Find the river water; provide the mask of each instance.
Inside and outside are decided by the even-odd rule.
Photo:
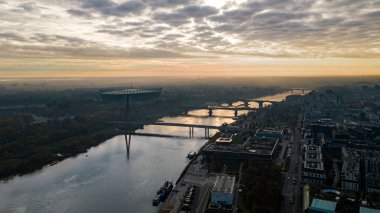
[[[123,212],[142,213],[157,212],[157,208],[151,205],[152,197],[165,180],[176,181],[188,162],[186,158],[188,152],[199,149],[206,141],[204,137],[204,129],[195,129],[194,138],[165,138],[141,136],[133,136],[128,155],[125,140],[123,135],[116,136],[95,147],[89,149],[86,153],[70,158],[27,175],[14,177],[11,180],[0,182],[0,212],[36,212],[40,213],[65,212]],[[213,113],[214,117],[207,117],[208,110],[196,110],[188,112],[190,116],[167,117],[160,119],[166,122],[219,125],[225,122],[232,122],[233,111],[218,110]],[[137,131],[147,133],[160,133],[188,137],[190,128],[178,127],[148,126]],[[291,93],[288,92],[262,98],[262,99],[280,101]],[[253,107],[257,107],[257,103],[249,103]],[[210,131],[210,135],[214,134],[216,130]],[[219,115],[225,117],[215,117]]]

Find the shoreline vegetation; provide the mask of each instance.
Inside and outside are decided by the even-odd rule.
[[[72,89],[57,91],[16,91],[12,94],[0,93],[1,103],[8,103],[0,111],[0,180],[7,180],[19,175],[31,173],[44,167],[85,152],[90,148],[98,145],[120,133],[115,128],[131,131],[142,128],[142,126],[130,126],[126,128],[121,125],[109,125],[106,121],[119,120],[123,117],[123,102],[108,102],[101,99],[97,89]],[[140,109],[144,107],[149,111],[153,119],[157,120],[163,117],[181,115],[189,106],[201,106],[210,101],[221,103],[230,100],[237,100],[241,98],[255,98],[278,93],[284,91],[284,89],[273,87],[264,88],[258,87],[246,87],[242,89],[234,88],[209,86],[207,94],[203,94],[205,88],[168,88],[159,99],[142,102],[137,102],[132,105],[132,109]],[[39,107],[26,107],[37,103]]]

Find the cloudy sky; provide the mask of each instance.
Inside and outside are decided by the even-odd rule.
[[[380,75],[380,0],[143,0],[0,0],[0,77],[101,76],[151,76],[174,75],[178,76],[219,75],[226,76],[245,75],[249,76],[324,75]]]

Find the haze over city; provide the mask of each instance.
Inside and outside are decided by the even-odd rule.
[[[79,77],[160,76],[335,76],[380,75],[380,9],[380,1],[375,0],[367,1],[343,0],[334,1],[312,0],[184,0],[177,1],[171,0],[70,0],[64,1],[58,0],[18,1],[0,0],[0,78]]]

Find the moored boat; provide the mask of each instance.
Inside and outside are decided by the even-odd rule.
[[[172,190],[173,189],[173,185],[172,182],[168,181],[165,181],[164,185],[158,190],[155,196],[152,201],[152,205],[155,206],[159,205],[160,202],[164,202]]]

